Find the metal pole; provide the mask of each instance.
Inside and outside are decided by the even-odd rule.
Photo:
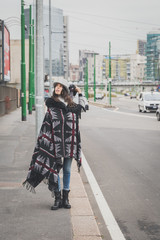
[[[86,67],[86,97],[88,101],[88,60],[87,58]]]
[[[26,121],[26,72],[25,55],[25,24],[24,7],[24,0],[21,0],[21,98],[22,110],[21,114],[22,112],[22,121]]]
[[[2,21],[2,79],[4,82],[4,21]]]
[[[86,98],[86,61],[85,64],[85,69],[84,82],[84,92]]]
[[[85,96],[87,99],[87,74],[88,68],[87,70],[88,66],[88,59],[86,59],[85,66],[85,73],[84,86]]]
[[[41,0],[37,0],[36,3],[36,136],[38,136],[41,126],[44,116],[44,88],[43,69],[43,1]]]
[[[32,7],[30,4],[29,19],[29,104],[28,106],[29,114],[32,114]]]
[[[32,19],[32,110],[35,110],[35,79],[34,66],[35,62],[34,61],[34,19]]]
[[[111,42],[109,42],[109,103],[111,106]]]
[[[94,103],[96,100],[96,70],[95,67],[96,69],[95,63],[96,65],[95,55],[94,53]]]
[[[49,87],[50,85],[49,90],[50,96],[52,96],[52,84],[53,86],[52,81],[52,46],[51,39],[52,41],[51,37],[52,38],[51,21],[51,0],[49,0],[49,71],[50,69],[49,74],[49,80],[50,84]]]

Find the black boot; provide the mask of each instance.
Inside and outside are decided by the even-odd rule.
[[[57,210],[57,209],[62,207],[62,204],[61,193],[59,190],[58,192],[54,192],[55,196],[55,200],[54,204],[51,208],[51,210]]]
[[[70,191],[71,190],[63,190],[63,207],[69,209],[71,208],[71,205],[69,203],[68,195]]]

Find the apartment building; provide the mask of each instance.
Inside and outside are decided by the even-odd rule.
[[[123,81],[130,80],[130,56],[128,55],[112,55],[111,58],[111,77],[113,81]],[[106,77],[109,78],[109,58],[107,55],[105,58],[106,73]]]
[[[142,56],[145,56],[146,52],[146,42],[147,44],[146,40],[139,40],[141,39],[137,40],[137,49],[136,53]]]
[[[79,80],[79,65],[74,65],[70,64],[69,70],[70,74],[69,72],[70,78],[69,77],[70,81],[74,83],[74,82],[78,82]]]
[[[130,79],[131,81],[142,82],[144,79],[145,75],[145,71],[146,57],[142,55],[136,54],[134,54],[130,56]]]
[[[94,55],[96,55],[98,54],[93,51],[87,50],[79,50],[79,80],[84,82],[85,80],[85,76],[87,60],[88,60],[88,82],[90,83],[94,81]]]
[[[63,19],[63,34],[64,32],[63,39],[63,58],[64,74],[64,78],[67,79],[69,78],[69,54],[68,39],[68,16],[64,16]]]

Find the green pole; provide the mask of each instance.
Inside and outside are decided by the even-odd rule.
[[[87,83],[87,60],[86,58],[85,70],[85,74],[84,83],[84,87],[85,97],[87,97],[86,85]]]
[[[30,4],[29,19],[29,104],[28,106],[29,110],[29,114],[32,114],[32,7]]]
[[[109,103],[111,106],[111,42],[109,42]]]
[[[26,72],[25,55],[25,24],[24,7],[24,0],[21,0],[21,98],[22,114],[22,121],[26,121]]]
[[[34,19],[32,19],[32,110],[35,110],[35,75],[34,68],[35,70],[34,65],[35,64],[34,57]]]
[[[87,58],[86,67],[86,97],[88,101],[88,60]]]
[[[96,64],[95,57],[95,53],[94,55],[94,103],[96,100],[96,75],[95,62]]]

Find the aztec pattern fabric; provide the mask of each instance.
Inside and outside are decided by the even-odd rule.
[[[35,187],[44,179],[48,179],[48,186],[50,191],[54,191],[57,187],[58,181],[58,176],[59,172],[62,167],[62,157],[69,158],[74,158],[80,166],[81,162],[81,143],[79,127],[79,118],[81,111],[81,107],[78,103],[74,107],[70,107],[61,102],[57,102],[50,98],[46,103],[48,109],[45,115],[41,129],[38,137],[37,142],[33,155],[26,181],[22,184],[30,191],[35,192]]]

